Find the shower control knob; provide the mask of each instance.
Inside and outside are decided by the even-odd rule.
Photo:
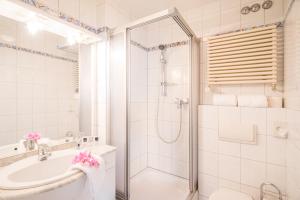
[[[184,98],[180,101],[182,101],[182,104],[189,104],[189,99],[188,98]]]

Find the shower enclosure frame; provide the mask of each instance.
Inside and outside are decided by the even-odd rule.
[[[189,38],[189,84],[189,186],[190,194],[188,199],[192,199],[198,187],[198,126],[198,121],[197,112],[200,99],[200,81],[199,50],[199,41],[195,34],[185,21],[176,8],[171,8],[161,12],[142,18],[126,26],[126,30],[125,34],[126,40],[126,104],[126,142],[125,175],[125,194],[121,195],[125,200],[129,200],[130,196],[130,177],[129,173],[130,165],[130,160],[129,154],[130,150],[129,127],[129,109],[128,111],[130,100],[129,102],[130,72],[131,57],[130,52],[130,31],[134,29],[139,27],[166,19],[171,18],[179,25]]]

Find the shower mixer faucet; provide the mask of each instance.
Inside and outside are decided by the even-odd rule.
[[[188,104],[189,102],[190,101],[186,98],[180,99],[182,98],[175,98],[175,104],[177,104],[177,108],[179,109],[183,107],[181,106]]]
[[[166,82],[161,82],[161,86],[168,86],[168,83]]]

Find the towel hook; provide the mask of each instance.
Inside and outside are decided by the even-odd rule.
[[[271,183],[262,183],[260,186],[260,200],[263,200],[264,198],[264,187],[266,186],[270,186],[274,188],[278,193],[279,197],[279,200],[283,200],[281,191],[280,190],[277,186]]]

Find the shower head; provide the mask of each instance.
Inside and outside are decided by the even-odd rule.
[[[165,45],[162,45],[162,44],[157,47],[162,51],[165,49]]]

